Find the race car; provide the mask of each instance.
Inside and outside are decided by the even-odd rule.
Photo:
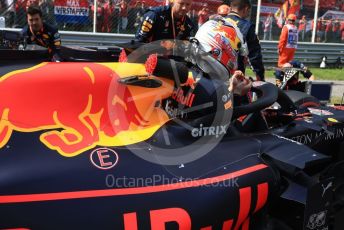
[[[185,94],[178,88],[192,79],[196,82],[200,79],[209,77],[222,80],[226,71],[216,64],[211,56],[204,54],[182,59],[169,56],[159,59],[157,55],[149,56],[144,64],[133,62],[144,53],[155,49],[142,47],[121,62],[42,62],[38,60],[24,60],[1,66],[0,89],[0,229],[152,229],[331,229],[338,230],[344,228],[344,114],[343,107],[299,107],[282,91],[272,84],[261,82],[254,83],[252,90],[258,97],[256,101],[232,107],[235,103],[230,95],[220,95],[219,100],[225,100],[228,107],[220,113],[206,114],[190,119],[186,114],[195,110],[172,111],[163,105],[165,101],[173,99],[184,105],[190,105],[196,96],[192,91]]]

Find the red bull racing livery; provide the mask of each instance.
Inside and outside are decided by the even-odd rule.
[[[258,100],[250,104],[224,108],[221,103],[234,105],[231,95],[221,94],[218,99],[225,117],[220,122],[214,118],[214,114],[203,114],[198,117],[194,116],[195,103],[200,97],[197,90],[199,79],[210,77],[196,66],[178,67],[175,60],[166,59],[147,64],[112,62],[65,62],[55,63],[35,61],[24,61],[0,66],[0,229],[157,229],[228,229],[232,230],[265,229],[330,229],[339,230],[344,228],[344,161],[344,111],[339,107],[298,108],[286,94],[270,83],[255,84],[252,90],[257,92]],[[158,72],[160,62],[179,68],[177,80],[174,71]],[[193,87],[180,87],[191,77],[195,78]],[[182,106],[165,109],[166,101]],[[279,111],[269,106],[276,102],[280,105]],[[176,112],[173,116],[169,113],[171,109]]]

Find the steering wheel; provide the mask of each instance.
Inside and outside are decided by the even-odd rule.
[[[254,83],[251,90],[256,93],[258,94],[258,99],[250,104],[238,106],[235,106],[233,110],[233,118],[237,118],[243,115],[245,115],[261,110],[270,106],[275,102],[277,101],[279,93],[279,91],[277,87],[271,83],[263,82],[254,82]]]

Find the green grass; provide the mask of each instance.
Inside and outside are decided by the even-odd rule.
[[[314,68],[310,68],[310,70],[313,74],[315,76],[316,80],[340,80],[344,81],[344,69],[326,69]],[[265,73],[265,77],[268,78],[274,78],[274,71],[272,70],[266,70]],[[247,68],[246,71],[246,75],[249,76],[255,76],[255,75],[251,69]]]
[[[340,97],[332,97],[330,103],[331,104],[338,104],[343,103],[342,98]]]

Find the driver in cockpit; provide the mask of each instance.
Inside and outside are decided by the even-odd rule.
[[[223,110],[228,110],[233,108],[233,93],[241,96],[246,95],[251,87],[251,81],[246,78],[242,72],[237,70],[238,64],[238,54],[243,56],[247,54],[247,47],[238,28],[220,16],[207,22],[200,27],[196,35],[193,43],[191,52],[195,57],[191,58],[198,67],[203,72],[203,77],[190,82],[193,84],[179,86],[172,95],[173,100],[168,101],[165,109],[170,112],[179,109],[183,110],[183,115],[192,118],[208,115]]]

